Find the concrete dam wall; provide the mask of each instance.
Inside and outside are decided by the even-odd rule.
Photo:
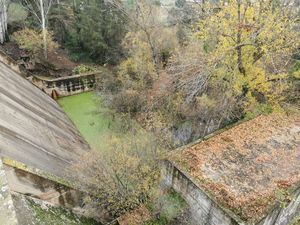
[[[238,224],[238,221],[231,217],[208,195],[203,191],[195,184],[182,172],[171,163],[167,161],[163,165],[162,173],[163,185],[167,187],[172,187],[176,191],[181,194],[186,201],[190,207],[192,217],[193,224],[202,225],[233,225]]]
[[[72,163],[79,160],[81,155],[90,149],[86,142],[70,120],[56,102],[38,88],[22,77],[14,70],[4,62],[0,62],[0,156],[6,157],[23,163],[27,165],[61,177]]]
[[[193,223],[199,225],[238,225],[236,224],[244,225],[248,224],[249,225],[295,225],[291,222],[300,217],[300,186],[296,188],[292,191],[290,204],[283,206],[279,203],[275,205],[275,206],[267,216],[257,223],[248,223],[241,220],[231,211],[221,206],[206,192],[200,188],[185,174],[169,161],[163,163],[162,174],[162,182],[165,187],[172,187],[176,191],[181,194],[188,204],[189,205]]]

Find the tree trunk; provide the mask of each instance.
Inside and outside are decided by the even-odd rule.
[[[7,0],[0,0],[0,43],[2,43],[6,40],[5,39],[7,28]]]
[[[47,59],[47,37],[46,20],[45,16],[44,5],[43,0],[40,0],[40,5],[41,15],[42,25],[41,23],[42,27],[43,43],[43,50],[45,59]]]
[[[237,10],[238,16],[237,39],[237,47],[236,47],[238,58],[238,68],[240,73],[244,75],[245,75],[245,69],[243,65],[242,57],[242,53],[241,36],[242,30],[241,13],[241,0],[237,0]]]
[[[153,45],[150,34],[149,33],[145,28],[144,31],[146,35],[148,42],[148,43],[150,46],[152,57],[153,62],[154,64],[154,68],[157,75],[158,77],[159,75],[159,60],[158,60],[154,45]]]

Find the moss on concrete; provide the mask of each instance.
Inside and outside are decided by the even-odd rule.
[[[296,218],[289,224],[292,225],[300,225],[300,216]]]
[[[35,218],[44,225],[65,225],[63,224],[70,225],[81,225],[79,224],[86,225],[90,225],[97,224],[94,220],[76,216],[75,214],[70,211],[60,207],[47,206],[47,208],[46,209],[41,207],[41,205],[40,205],[35,202],[31,200],[30,203],[31,206],[34,211]]]
[[[16,215],[11,197],[10,191],[6,177],[5,171],[4,171],[2,162],[0,157],[0,224],[11,225],[15,225],[17,224],[17,220]]]
[[[169,224],[175,219],[185,212],[187,209],[188,211],[188,206],[184,199],[183,199],[181,195],[172,189],[170,189],[167,194],[162,195],[157,201],[156,204],[150,205],[148,205],[149,209],[151,210],[153,215],[156,214],[157,210],[159,210],[159,218],[154,218],[150,220],[145,222],[143,225],[165,225]]]
[[[59,177],[49,173],[42,171],[38,169],[32,168],[20,162],[8,158],[4,158],[3,156],[2,160],[4,164],[33,174],[37,175],[44,178],[55,182],[68,187],[76,189],[75,185],[70,181],[64,178]]]
[[[70,210],[62,207],[58,207],[47,203],[40,200],[14,193],[13,198],[17,213],[18,220],[21,224],[34,225],[32,224],[45,225],[94,225],[101,224],[90,218],[81,217],[75,214]]]

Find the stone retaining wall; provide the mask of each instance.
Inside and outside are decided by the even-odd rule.
[[[172,163],[168,161],[164,161],[162,168],[162,184],[166,187],[172,187],[176,191],[182,195],[190,207],[192,217],[194,224],[201,225],[233,225],[238,224],[242,225],[249,224],[239,219],[233,212],[218,205],[211,196],[210,196],[194,183],[191,178],[179,169]],[[298,218],[300,218],[300,183],[297,188],[293,190],[290,190],[290,195],[291,201],[287,204],[283,206],[282,204],[278,203],[263,220],[257,223],[257,225],[288,225]]]
[[[70,208],[80,207],[81,199],[84,195],[79,191],[47,179],[20,169],[4,164],[4,168],[6,173],[7,180],[11,191],[21,194],[29,196],[48,202],[54,205]]]
[[[36,86],[53,98],[56,99],[59,97],[69,96],[72,95],[93,90],[96,82],[99,78],[102,72],[103,71],[98,71],[87,73],[58,78],[54,79],[49,79],[36,76],[31,74],[27,74],[28,71],[21,70],[22,68],[9,56],[5,52],[0,49],[0,61],[7,65],[16,72],[18,73],[31,82]]]
[[[300,218],[300,184],[299,187],[292,192],[293,194],[290,196],[292,200],[291,200],[289,204],[280,206],[280,204],[277,205],[272,211],[264,220],[259,223],[259,225],[292,225],[292,222],[298,218]]]
[[[34,77],[32,81],[34,84],[53,98],[56,99],[59,97],[69,96],[71,95],[78,94],[84,92],[91,91],[93,88],[101,73],[102,72],[92,72],[94,73],[89,73],[65,77],[54,79],[45,79],[37,77]]]
[[[163,165],[162,173],[163,185],[167,187],[172,187],[176,191],[181,194],[186,201],[190,207],[191,215],[192,215],[194,224],[201,225],[227,225],[240,224],[230,216],[220,207],[205,193],[195,184],[182,172],[178,169],[170,162],[166,161]]]

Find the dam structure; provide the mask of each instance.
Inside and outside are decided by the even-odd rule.
[[[0,182],[0,224],[10,225],[15,224],[23,225],[40,224],[102,224],[92,219],[85,218],[82,206],[82,198],[87,195],[73,186],[75,182],[72,173],[72,165],[80,161],[83,154],[89,152],[90,148],[75,126],[56,102],[49,96],[23,77],[14,62],[1,53],[0,58]],[[43,219],[48,217],[48,222]]]
[[[216,132],[206,137],[172,152],[165,161],[162,171],[163,186],[171,187],[181,194],[189,205],[194,222],[198,225],[233,225],[237,224],[246,225],[293,225],[299,224],[300,213],[300,115],[282,115],[272,114],[259,116],[253,119]]]

